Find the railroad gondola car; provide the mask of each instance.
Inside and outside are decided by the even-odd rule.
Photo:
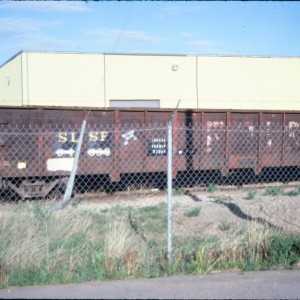
[[[167,173],[167,133],[165,129],[173,112],[169,109],[117,108],[103,108],[88,110],[84,108],[56,107],[0,107],[0,187],[2,191],[11,190],[22,198],[45,197],[58,186],[64,185],[70,173],[78,139],[81,122],[87,117],[87,125],[77,173],[83,185],[84,177],[105,180],[111,183],[120,181],[123,174],[139,175]],[[173,132],[173,159],[172,172],[174,177],[185,172],[216,170],[224,177],[234,170],[250,169],[255,174],[259,174],[265,168],[293,167],[298,168],[300,164],[300,136],[298,132],[300,125],[300,112],[221,110],[179,109],[175,114]]]

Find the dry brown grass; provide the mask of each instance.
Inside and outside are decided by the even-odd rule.
[[[254,262],[258,262],[263,259],[266,258],[269,250],[269,243],[270,239],[275,233],[274,229],[272,229],[268,226],[264,225],[261,225],[251,221],[248,224],[245,230],[241,232],[237,231],[231,235],[225,238],[221,239],[219,244],[217,248],[219,249],[218,256],[219,260],[230,261],[242,261],[251,258]]]
[[[24,269],[28,267],[37,268],[46,262],[49,272],[63,261],[69,261],[71,266],[75,264],[79,265],[81,257],[71,251],[66,245],[73,235],[84,233],[91,233],[92,220],[91,217],[79,211],[72,209],[68,209],[60,211],[50,216],[47,215],[47,207],[41,204],[31,203],[23,203],[25,204],[10,205],[6,207],[2,206],[1,211],[0,226],[1,236],[0,240],[1,244],[1,267],[10,270]],[[49,247],[52,243],[53,250],[49,252]]]
[[[104,265],[107,272],[111,273],[116,271],[118,262],[122,262],[125,267],[127,271],[128,276],[132,274],[141,266],[142,260],[145,254],[146,249],[144,244],[140,237],[136,235],[130,227],[128,221],[125,216],[118,218],[114,215],[110,215],[108,218],[108,229],[106,233],[105,240],[105,256]]]

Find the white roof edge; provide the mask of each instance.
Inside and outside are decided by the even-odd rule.
[[[90,52],[68,51],[45,51],[25,50],[21,50],[14,55],[2,64],[1,63],[0,68],[15,58],[19,55],[25,53],[58,54],[72,54],[95,55],[111,55],[142,56],[164,56],[197,57],[226,57],[231,58],[229,57],[244,58],[300,58],[300,56],[283,56],[261,55],[244,55],[222,54],[179,54],[157,53],[131,53],[129,52],[125,53],[119,52],[121,53],[111,52]]]
[[[6,64],[14,59],[21,54],[22,54],[23,51],[20,51],[18,52],[7,60],[2,64],[0,65],[0,69],[1,68]]]

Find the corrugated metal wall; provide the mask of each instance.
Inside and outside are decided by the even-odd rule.
[[[300,110],[300,58],[258,57],[198,57],[198,73],[199,95],[199,103],[201,107],[208,108],[217,108],[254,109],[269,109]]]
[[[63,106],[103,106],[104,90],[104,55],[72,53],[23,53],[23,84],[24,88],[23,101],[23,105]]]
[[[166,55],[105,54],[89,53],[58,53],[36,52],[22,52],[0,69],[0,100],[2,105],[27,105],[109,107],[110,100],[132,100],[159,101],[161,108],[174,108],[181,98],[180,108],[243,109],[259,109],[300,110],[300,57],[245,57]],[[5,76],[8,71],[11,78],[9,87]]]
[[[197,96],[196,91],[196,58],[185,56],[160,56],[140,55],[136,56],[132,55],[107,55],[105,59],[106,61],[106,99],[159,99],[161,107],[169,108],[176,107],[177,101],[181,98],[181,108],[196,107],[196,100]],[[171,70],[174,65],[178,66],[178,70]]]

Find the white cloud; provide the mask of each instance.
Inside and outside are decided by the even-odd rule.
[[[48,11],[70,12],[87,12],[92,10],[88,7],[88,3],[86,3],[82,1],[3,1],[1,2],[0,3],[0,9],[20,9],[24,10],[25,9],[50,12]]]
[[[119,38],[122,43],[133,43],[152,42],[156,43],[161,41],[162,40],[159,36],[147,34],[145,32],[139,31],[132,31],[126,30],[122,31],[117,29],[98,29],[100,30],[91,31],[86,34],[91,35],[101,39],[101,42],[106,44],[115,43],[116,43]]]
[[[25,34],[24,35],[24,41],[15,44],[15,45],[19,44],[19,47],[22,47],[22,49],[45,50],[68,49],[72,44],[73,46],[73,40],[61,39],[47,35],[38,33],[28,34],[29,33]]]
[[[5,37],[8,38],[12,38],[16,35],[22,34],[26,32],[37,32],[46,27],[51,27],[60,25],[60,23],[56,22],[51,22],[35,21],[31,19],[25,18],[14,18],[11,17],[7,18],[1,18],[0,21],[0,34],[1,38]]]
[[[56,21],[39,21],[26,18],[2,18],[0,21],[0,51],[3,52],[15,53],[24,50],[47,50],[51,51],[68,50],[75,47],[82,42],[77,39],[75,41],[67,39],[62,38],[58,38],[49,33],[45,33],[45,29],[49,29],[51,27],[57,27],[63,25]]]
[[[4,51],[13,54],[18,52],[22,50],[43,51],[67,51],[71,48],[76,46],[72,40],[62,39],[57,38],[40,33],[25,33],[21,34],[11,42],[5,43],[1,43],[0,47],[0,51]],[[76,42],[79,43],[79,41]]]

